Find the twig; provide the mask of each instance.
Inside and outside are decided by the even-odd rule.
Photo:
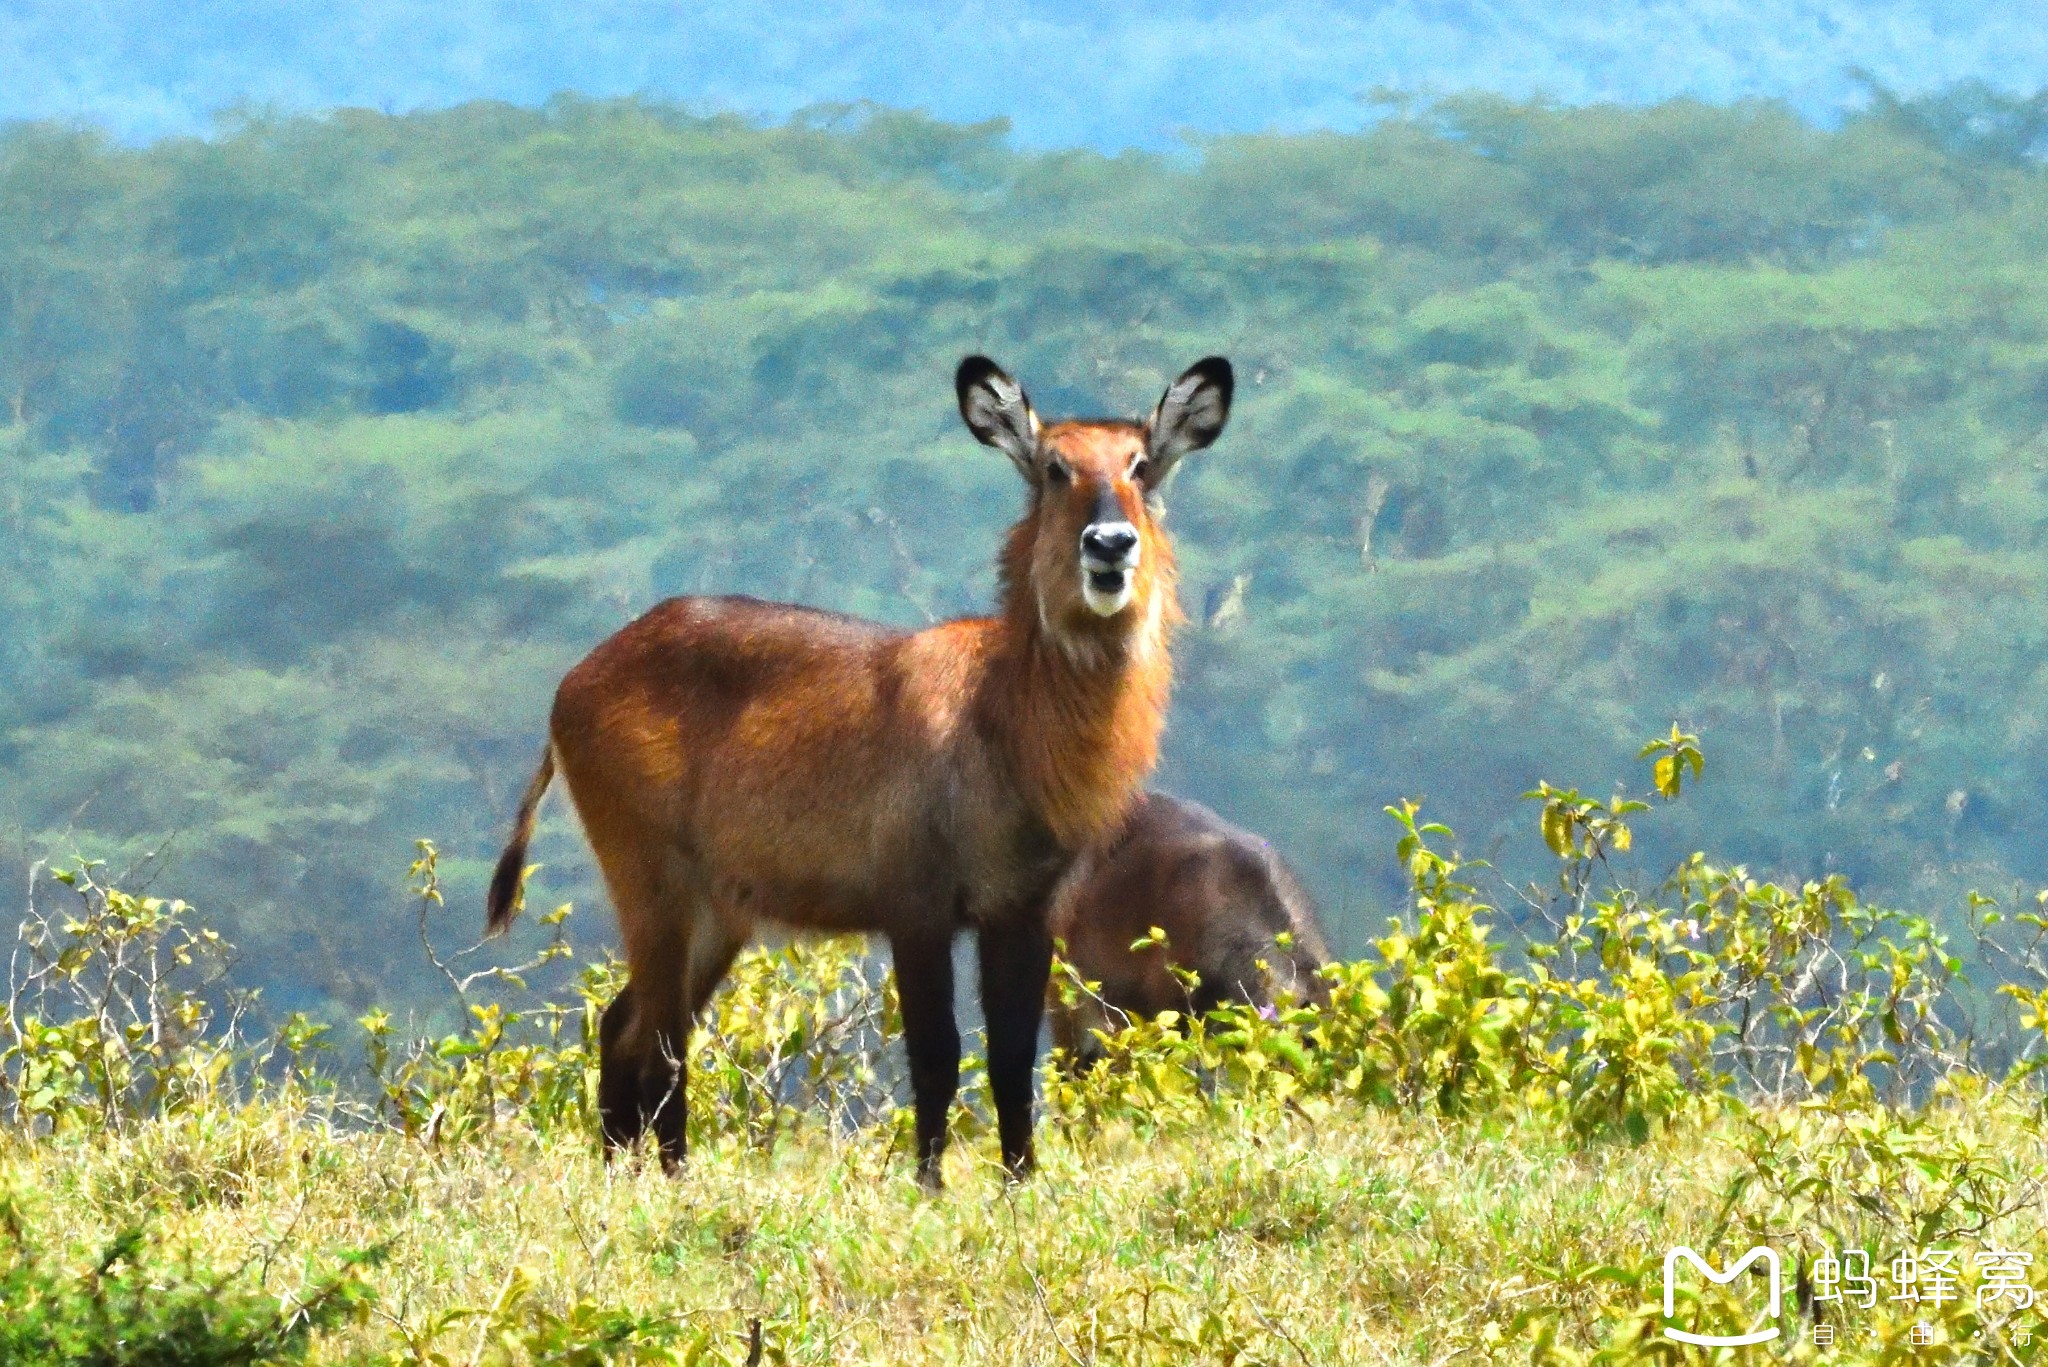
[[[1253,1315],[1265,1328],[1292,1348],[1305,1367],[1313,1367],[1312,1361],[1298,1342],[1287,1332],[1285,1328],[1267,1316],[1255,1301],[1247,1299],[1246,1304]]]
[[[1045,1317],[1052,1335],[1066,1357],[1078,1367],[1087,1367],[1086,1363],[1067,1342],[1061,1333],[1056,1319],[1053,1315],[1042,1283],[1024,1250],[1020,1221],[1013,1196],[1006,1186],[1003,1195],[1003,1202],[1011,1218],[1019,1263],[1029,1278],[1038,1305]]]
[[[313,1177],[302,1185],[297,1205],[283,1232],[278,1235],[263,1252],[258,1277],[258,1287],[267,1287],[270,1273],[276,1257],[288,1242],[293,1239],[305,1214],[319,1176],[317,1170]]]
[[[586,1282],[586,1287],[594,1287],[600,1267],[597,1251],[593,1248],[584,1230],[568,1191],[564,1188],[560,1193],[565,1215],[572,1230],[584,1251],[590,1267],[589,1278]]]

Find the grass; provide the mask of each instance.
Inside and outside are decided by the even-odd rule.
[[[1368,1108],[1220,1107],[1212,1122],[1145,1134],[1122,1125],[1068,1138],[1047,1126],[1040,1173],[1019,1188],[1004,1185],[982,1143],[955,1144],[944,1195],[925,1196],[878,1131],[838,1141],[807,1131],[762,1152],[730,1143],[701,1146],[677,1180],[633,1162],[605,1166],[582,1134],[541,1135],[517,1122],[451,1146],[324,1124],[316,1108],[279,1101],[147,1122],[126,1135],[0,1140],[0,1186],[19,1206],[24,1237],[82,1273],[123,1230],[146,1228],[166,1265],[225,1269],[290,1306],[352,1250],[377,1249],[362,1314],[312,1341],[311,1362],[745,1361],[751,1321],[761,1322],[764,1362],[1413,1363],[1545,1359],[1544,1338],[1651,1362],[1673,1345],[1623,1343],[1658,1292],[1662,1251],[1674,1245],[1744,1247],[1749,1235],[1717,1240],[1734,1177],[1752,1170],[1757,1131],[1739,1116],[1668,1130],[1641,1144],[1579,1141],[1540,1117],[1449,1118]],[[2000,1239],[2043,1255],[2041,1184],[2048,1162],[2041,1127],[2010,1099],[1928,1113],[1939,1143],[1972,1145],[1996,1168],[2002,1215],[1968,1241]],[[1910,1323],[1901,1306],[1850,1314],[1833,1361],[1880,1361]],[[1819,1214],[1882,1248],[1895,1232],[1852,1197]],[[1745,1209],[1769,1223],[1779,1198],[1752,1176]],[[1909,1360],[2035,1361],[2029,1349],[1988,1357]],[[1952,1335],[1982,1331],[1957,1318]]]
[[[465,1322],[434,1343],[431,1328],[450,1308],[491,1306],[523,1280],[533,1304],[564,1313],[579,1300],[680,1317],[713,1330],[734,1362],[756,1317],[773,1352],[798,1362],[1131,1360],[1216,1338],[1215,1320],[1257,1360],[1366,1360],[1430,1360],[1431,1341],[1527,1290],[1531,1260],[1640,1261],[1675,1217],[1711,1218],[1713,1183],[1674,1176],[1668,1151],[1615,1148],[1573,1154],[1502,1128],[1370,1113],[1313,1126],[1290,1114],[1203,1134],[1098,1136],[1081,1147],[1053,1140],[1035,1181],[1013,1190],[967,1146],[955,1146],[946,1194],[927,1199],[878,1140],[790,1142],[766,1157],[725,1146],[697,1153],[680,1181],[629,1164],[606,1169],[582,1138],[543,1139],[519,1129],[444,1151],[386,1134],[346,1134],[277,1109],[152,1125],[126,1141],[14,1146],[0,1167],[10,1191],[33,1191],[32,1220],[85,1253],[138,1222],[215,1267],[266,1257],[277,1290],[319,1266],[318,1253],[381,1245],[387,1257],[372,1275],[380,1310],[318,1356],[460,1349],[479,1327]]]
[[[1741,1362],[1668,1339],[1668,1327],[1735,1333],[1758,1325],[1764,1285],[1689,1278],[1664,1319],[1664,1254],[1682,1244],[1724,1266],[1759,1243],[1783,1259],[1782,1337],[1751,1358],[1856,1364],[2048,1362],[2048,1192],[2048,895],[2011,909],[1974,897],[1968,930],[1994,990],[1973,988],[1947,934],[1926,917],[1863,905],[1839,878],[1781,887],[1696,855],[1654,889],[1612,881],[1604,851],[1627,848],[1630,804],[1544,788],[1542,830],[1562,869],[1558,892],[1511,927],[1469,887],[1443,831],[1395,808],[1415,903],[1361,961],[1328,967],[1328,1004],[1134,1023],[1085,1076],[1045,1071],[1037,1175],[1012,1187],[996,1171],[983,1069],[969,1057],[942,1196],[917,1187],[904,1148],[898,1011],[884,974],[851,942],[801,942],[742,954],[690,1048],[691,1161],[679,1178],[595,1152],[596,1021],[617,969],[590,965],[565,1005],[534,998],[521,974],[566,956],[560,920],[530,965],[446,973],[467,1023],[442,1039],[403,1036],[383,1011],[359,1020],[369,1074],[338,1064],[325,1025],[292,1016],[273,1039],[247,1039],[193,976],[226,951],[181,905],[103,887],[90,867],[55,874],[77,902],[31,921],[0,1032],[0,1367],[286,1362],[562,1367],[607,1363],[1538,1364]],[[412,867],[422,933],[440,902],[431,844]],[[1675,797],[1688,736],[1656,742],[1658,792]],[[1864,1307],[1843,1270],[1859,1257],[1877,1274]],[[1947,1257],[1948,1284],[1919,1277]],[[1063,969],[1062,995],[1089,990]]]

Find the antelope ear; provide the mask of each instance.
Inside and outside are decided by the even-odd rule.
[[[1209,357],[1197,362],[1167,389],[1146,424],[1148,456],[1155,469],[1154,482],[1162,480],[1183,454],[1209,446],[1225,428],[1234,388],[1234,374],[1231,364],[1222,357]]]
[[[1039,422],[1022,387],[990,359],[977,355],[964,358],[956,373],[956,395],[963,420],[980,442],[1007,454],[1027,481],[1037,480],[1036,457]]]

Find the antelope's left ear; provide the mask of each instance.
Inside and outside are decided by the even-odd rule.
[[[1184,454],[1210,446],[1226,425],[1234,388],[1234,373],[1228,359],[1211,357],[1198,361],[1167,389],[1147,422],[1147,455],[1156,472],[1154,482],[1162,479]]]
[[[965,358],[956,371],[956,394],[962,418],[980,442],[1005,453],[1028,482],[1037,482],[1036,449],[1040,424],[1022,387],[990,359],[978,355]]]

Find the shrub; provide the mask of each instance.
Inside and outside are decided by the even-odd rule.
[[[13,1206],[0,1203],[0,1223],[8,1237],[0,1256],[0,1367],[61,1363],[87,1367],[218,1367],[301,1360],[315,1334],[348,1321],[368,1307],[369,1295],[358,1274],[363,1259],[351,1260],[330,1277],[289,1296],[275,1296],[242,1285],[239,1275],[209,1276],[189,1267],[165,1268],[141,1230],[131,1230],[116,1237],[85,1272],[66,1272],[33,1247]]]
[[[1723,1109],[1738,1098],[1849,1109],[1916,1103],[1976,1077],[2002,1046],[2030,1076],[2048,1038],[2048,914],[2001,917],[1987,898],[1972,902],[1983,955],[2008,964],[2021,1029],[2003,1038],[1972,1026],[1962,965],[1929,919],[1863,904],[1839,876],[1785,887],[1695,854],[1648,888],[1618,874],[1613,864],[1651,800],[1595,799],[1544,784],[1528,794],[1560,870],[1553,888],[1507,888],[1512,918],[1484,901],[1449,832],[1409,802],[1390,808],[1412,904],[1358,962],[1327,966],[1328,1005],[1224,1006],[1195,1019],[1175,1012],[1101,1036],[1102,1055],[1083,1071],[1051,1059],[1044,1080],[1048,1113],[1071,1135],[1109,1123],[1156,1128],[1231,1107],[1423,1106],[1450,1115],[1506,1108],[1552,1117],[1578,1136],[1642,1139],[1686,1113]],[[58,875],[79,901],[68,917],[33,911],[22,932],[27,957],[0,1017],[0,1097],[12,1122],[28,1131],[107,1126],[281,1086],[305,1095],[328,1090],[326,1027],[295,1015],[266,1040],[243,1040],[238,1005],[208,995],[229,949],[183,905],[106,888],[90,864]],[[539,919],[549,937],[525,964],[460,971],[478,944],[443,958],[430,931],[441,901],[436,848],[422,840],[409,877],[423,949],[461,1007],[463,1027],[445,1035],[403,1034],[381,1010],[360,1018],[373,1094],[366,1112],[342,1089],[335,1110],[434,1144],[458,1143],[506,1123],[595,1135],[598,1020],[623,977],[616,962],[589,964],[571,981],[570,1002],[533,1001],[532,971],[569,958],[566,905]],[[728,1136],[762,1147],[807,1124],[906,1130],[893,990],[857,940],[758,946],[739,957],[689,1046],[692,1138]],[[1676,729],[1647,746],[1652,798],[1670,801],[1705,768],[1697,739]],[[971,1056],[964,1070],[967,1128],[987,1123],[981,1072]],[[1063,964],[1055,988],[1071,997],[1094,989]]]

